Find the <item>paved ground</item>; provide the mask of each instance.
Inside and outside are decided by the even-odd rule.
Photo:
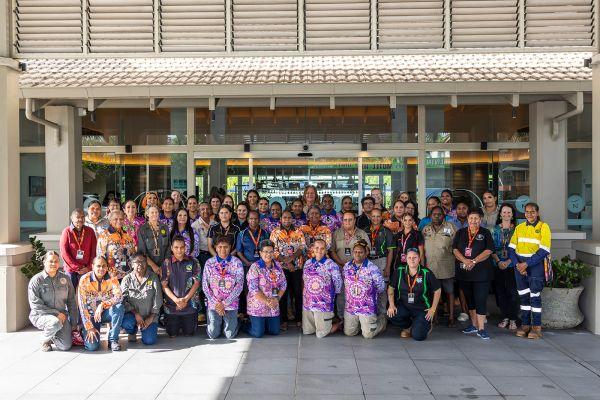
[[[544,341],[529,341],[492,329],[492,340],[485,342],[476,337],[465,337],[455,329],[439,328],[428,341],[419,343],[399,338],[397,329],[390,329],[380,337],[370,341],[357,337],[350,339],[339,334],[319,341],[314,336],[304,337],[294,329],[278,337],[251,339],[245,336],[231,341],[208,341],[205,335],[173,340],[163,337],[156,346],[130,345],[122,338],[125,350],[114,354],[104,349],[96,354],[85,353],[79,348],[68,353],[38,351],[37,332],[29,330],[13,334],[0,335],[0,399],[100,399],[104,400],[171,399],[352,399],[494,399],[498,398],[581,399],[600,399],[600,337],[581,331],[547,332]]]

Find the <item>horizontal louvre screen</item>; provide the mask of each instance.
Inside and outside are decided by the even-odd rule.
[[[225,51],[225,0],[160,0],[160,8],[161,50],[165,52],[198,52]]]
[[[79,53],[83,52],[82,9],[81,0],[16,0],[15,19],[16,36],[15,47],[19,53]]]
[[[412,0],[408,1],[398,0],[378,0],[378,37],[380,49],[401,49],[424,48],[442,48],[444,44],[444,21],[443,0]]]
[[[298,50],[298,11],[297,0],[279,0],[275,2],[270,0],[233,0],[233,48],[237,51],[272,50]]]
[[[593,46],[593,38],[594,4],[592,0],[526,0],[525,14],[525,45],[532,47],[559,46]]]
[[[451,0],[451,7],[451,39],[452,47],[457,48],[513,47],[518,47],[518,0]]]
[[[305,30],[306,50],[327,50],[331,49],[348,50],[370,50],[370,0],[305,0]]]
[[[94,53],[115,52],[152,52],[154,48],[154,38],[153,34],[154,20],[154,8],[152,0],[89,0],[88,16],[89,24],[89,50]]]

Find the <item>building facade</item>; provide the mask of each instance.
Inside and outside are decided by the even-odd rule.
[[[600,238],[600,212],[593,200],[600,189],[599,167],[600,145],[594,130],[600,129],[593,113],[598,21],[596,0],[283,0],[275,2],[253,0],[0,0],[0,20],[6,23],[0,33],[0,102],[0,241],[6,268],[19,264],[30,249],[17,243],[34,233],[51,245],[67,222],[69,212],[93,198],[103,199],[112,192],[133,199],[146,191],[178,189],[205,197],[212,187],[222,187],[238,201],[250,187],[269,197],[290,200],[309,182],[340,201],[347,194],[356,202],[376,186],[383,189],[388,206],[399,191],[408,191],[417,201],[423,215],[427,197],[452,187],[479,205],[482,190],[492,189],[520,210],[528,200],[537,201],[556,235],[558,254],[576,254],[571,241]],[[19,314],[15,294],[6,290],[8,314]],[[13,282],[6,287],[19,284],[18,274],[10,269]]]

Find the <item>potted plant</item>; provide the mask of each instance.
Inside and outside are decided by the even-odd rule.
[[[43,264],[43,258],[46,252],[46,250],[42,242],[40,241],[34,236],[29,238],[29,240],[34,250],[34,252],[29,262],[24,265],[21,269],[21,271],[29,280],[36,274],[42,271],[44,267]]]
[[[568,255],[561,259],[552,261],[553,274],[553,279],[547,282],[547,288],[542,291],[542,305],[543,311],[542,322],[544,327],[556,329],[567,329],[575,327],[582,323],[584,319],[584,315],[579,308],[579,298],[584,289],[582,285],[583,280],[591,275],[591,268],[586,264],[578,260],[572,259]]]

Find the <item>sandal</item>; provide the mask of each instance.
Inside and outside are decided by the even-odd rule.
[[[498,328],[504,329],[508,327],[509,323],[509,319],[508,318],[504,318],[497,326],[498,326]]]
[[[509,326],[508,329],[512,331],[516,331],[517,329],[517,325],[516,320],[510,320]]]

